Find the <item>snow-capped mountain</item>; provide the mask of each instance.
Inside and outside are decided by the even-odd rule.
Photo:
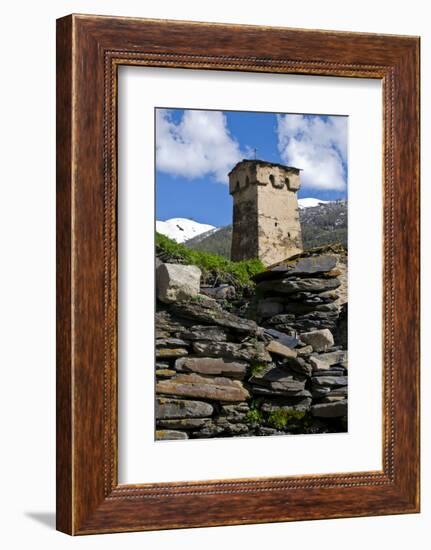
[[[327,201],[314,198],[301,198],[303,199],[298,199],[298,205],[300,209],[318,206],[320,204],[326,204],[333,201]]]
[[[210,225],[197,222],[193,220],[182,218],[173,218],[165,221],[156,221],[156,231],[174,240],[179,243],[182,243],[201,234],[217,229],[215,226]]]

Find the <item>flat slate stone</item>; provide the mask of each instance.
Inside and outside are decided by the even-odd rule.
[[[240,361],[234,361],[225,359],[220,357],[216,358],[208,357],[201,357],[197,358],[193,357],[179,358],[175,364],[176,371],[185,372],[192,372],[209,375],[220,375],[229,376],[242,379],[245,375],[249,366],[248,362]]]
[[[346,386],[342,386],[344,387],[340,387],[332,389],[331,390],[330,395],[335,396],[342,396],[347,397],[348,391],[348,387]]]
[[[220,357],[228,359],[248,361],[267,362],[271,361],[271,357],[265,348],[265,344],[262,342],[254,342],[256,343],[247,342],[239,344],[228,342],[193,342],[193,349],[196,354],[201,356],[216,357]]]
[[[171,316],[168,311],[163,310],[159,311],[156,311],[155,318],[156,338],[169,338],[171,334],[176,332],[184,327],[178,322],[173,320]]]
[[[251,384],[268,388],[278,391],[284,391],[290,393],[295,393],[304,390],[307,377],[299,374],[292,374],[283,367],[273,367],[263,372],[262,374],[253,376],[250,380]]]
[[[156,348],[156,357],[162,359],[183,357],[188,355],[188,353],[187,349],[183,348]]]
[[[225,434],[230,435],[238,435],[243,434],[249,431],[249,426],[243,423],[239,422],[232,422],[226,417],[221,416],[213,420],[214,424],[222,428],[223,428]]]
[[[331,392],[331,388],[326,386],[314,386],[312,389],[312,396],[314,399],[318,399],[323,397],[327,395]]]
[[[337,395],[332,395],[330,394],[322,398],[322,403],[328,403],[337,402],[345,400],[346,397],[345,396]]]
[[[280,314],[274,316],[270,318],[267,322],[272,325],[288,325],[293,322],[295,321],[295,315],[291,314]]]
[[[335,376],[347,376],[346,371],[343,367],[333,366],[332,366],[328,368],[330,369],[322,370],[317,370],[312,373],[313,378],[314,377]]]
[[[313,350],[312,346],[308,345],[305,346],[297,349],[297,353],[299,357],[309,356],[313,351]]]
[[[319,354],[320,355],[310,356],[309,361],[312,365],[314,370],[327,370],[332,366],[338,364],[347,364],[347,351],[341,350],[339,351],[331,352]]]
[[[155,439],[158,440],[184,440],[188,439],[188,437],[187,433],[179,431],[174,430],[170,430],[166,429],[168,430],[156,430],[155,435]]]
[[[336,386],[346,386],[348,383],[348,377],[344,376],[312,376],[312,383],[318,386],[325,386],[329,387]]]
[[[329,348],[334,345],[334,339],[332,334],[329,329],[322,329],[313,331],[301,333],[300,337],[303,342],[308,345],[312,346],[314,351],[319,352],[325,351]]]
[[[212,421],[207,423],[200,429],[192,432],[192,437],[201,438],[209,438],[216,437],[222,434],[226,429],[222,426],[218,425]]]
[[[204,377],[194,373],[189,374],[180,374],[168,380],[164,380],[156,382],[156,394],[165,394],[188,397],[192,397],[231,402],[244,401],[250,397],[249,393],[244,387],[240,381],[222,377]]]
[[[288,398],[269,399],[264,402],[261,407],[261,411],[269,413],[281,410],[288,411],[300,411],[304,412],[309,410],[312,402],[312,399],[309,397],[286,397]]]
[[[267,387],[255,385],[252,390],[253,396],[258,395],[264,397],[278,397],[287,396],[292,397],[290,396],[299,397],[311,397],[311,393],[307,390],[293,391],[289,391],[285,389],[281,390],[276,390],[270,387]]]
[[[299,345],[299,340],[282,332],[275,329],[270,329],[264,328],[264,335],[268,336],[274,339],[279,341],[290,348],[295,348]]]
[[[245,413],[249,412],[249,408],[248,404],[243,402],[243,403],[224,405],[222,405],[221,409],[223,413],[230,414],[234,412]]]
[[[156,400],[156,419],[164,419],[193,418],[208,417],[212,415],[214,409],[211,404],[204,402],[188,400],[178,400],[169,398],[157,397]]]
[[[336,402],[316,404],[311,407],[311,412],[313,416],[317,417],[326,418],[330,418],[346,416],[348,408],[347,405],[347,400],[345,400]]]
[[[280,280],[270,281],[264,281],[257,286],[258,290],[266,293],[271,292],[289,295],[290,294],[304,291],[318,293],[336,289],[341,285],[340,281],[336,278],[323,279],[315,278],[301,278],[293,279],[285,278]]]
[[[169,378],[175,375],[176,373],[176,371],[175,370],[164,368],[166,369],[157,369],[155,372],[156,377],[161,378]]]
[[[155,345],[156,343],[156,347],[165,347],[174,348],[183,347],[188,345],[187,342],[182,339],[178,338],[156,338]]]
[[[255,335],[257,329],[257,325],[254,321],[242,318],[221,309],[215,301],[209,298],[203,302],[195,301],[172,304],[171,311],[177,315],[194,321],[200,323],[225,327],[240,333]]]
[[[214,326],[196,325],[187,329],[186,329],[179,332],[179,337],[185,340],[189,340],[193,341],[198,340],[221,341],[226,341],[227,339],[226,331],[224,331],[222,327]]]
[[[259,273],[254,276],[254,281],[257,282],[289,276],[307,276],[327,273],[334,269],[337,263],[336,257],[331,255],[320,255],[316,256],[303,257],[281,265],[279,265],[269,270]]]
[[[225,418],[230,422],[234,423],[243,422],[246,418],[247,414],[250,410],[248,404],[245,402],[243,402],[238,404],[222,405],[220,415],[221,417]]]
[[[334,291],[328,291],[317,294],[308,292],[299,292],[294,294],[290,294],[288,298],[289,300],[297,302],[301,302],[305,304],[312,304],[316,305],[323,304],[329,304],[333,302],[338,299],[338,294]]]
[[[297,352],[289,347],[280,342],[276,340],[272,340],[266,347],[266,350],[271,353],[287,358],[297,358]]]
[[[157,421],[157,427],[170,430],[184,430],[197,429],[203,426],[210,419],[206,418],[185,418],[181,419],[165,419]]]
[[[328,303],[310,304],[298,302],[291,302],[285,305],[284,310],[287,313],[291,313],[299,315],[305,314],[313,312],[322,312],[327,313],[338,312],[338,308],[336,304],[332,303]]]
[[[334,351],[327,353],[322,353],[318,355],[312,355],[309,360],[315,370],[328,369],[334,365],[342,364],[344,366],[347,362],[347,351],[342,350],[338,351]]]
[[[289,275],[310,275],[323,274],[329,272],[335,268],[337,264],[337,258],[332,255],[319,255],[317,256],[311,256],[298,259],[293,268],[288,270]]]
[[[304,359],[299,356],[295,358],[287,358],[283,361],[282,366],[290,369],[295,372],[309,376],[311,376],[312,372],[312,368],[310,364]]]

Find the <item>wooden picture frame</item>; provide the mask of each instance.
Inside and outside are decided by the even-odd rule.
[[[419,38],[413,37],[217,24],[74,15],[57,20],[57,529],[69,534],[83,534],[271,522],[419,512]],[[117,477],[117,253],[116,229],[117,67],[125,65],[354,77],[379,79],[383,82],[384,196],[383,421],[383,471],[197,482],[119,485]]]

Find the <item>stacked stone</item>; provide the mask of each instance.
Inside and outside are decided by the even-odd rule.
[[[338,277],[340,271],[337,267],[337,257],[333,255],[325,255],[319,254],[299,258],[270,269],[256,276],[257,314],[259,321],[278,330],[294,333],[298,333],[325,328],[335,332],[339,314],[338,295],[337,290],[340,286],[340,281]]]
[[[317,253],[301,256],[271,268],[255,277],[256,285],[256,308],[258,321],[270,330],[282,331],[299,339],[298,354],[311,369],[311,384],[310,388],[312,400],[311,411],[315,417],[344,417],[347,412],[347,304],[341,305],[339,300],[340,274],[345,275],[340,268],[339,255]]]
[[[301,334],[300,339],[305,346],[301,350],[303,356],[312,367],[311,378],[312,406],[311,411],[315,417],[324,418],[333,418],[342,417],[347,424],[348,371],[347,352],[334,344],[332,333],[327,328]]]
[[[347,355],[334,344],[331,332],[326,329],[301,334],[299,339],[288,334],[293,330],[290,326],[282,330],[270,323],[259,327],[254,320],[238,316],[225,310],[226,294],[233,291],[224,286],[210,291],[200,286],[200,272],[195,266],[159,264],[157,271],[156,358],[156,439],[174,439],[303,433],[306,419],[306,432],[344,431],[345,427],[339,420],[346,416],[347,404]],[[205,296],[201,292],[206,292],[214,297]],[[290,422],[279,422],[288,418]]]
[[[247,402],[251,396],[244,381],[250,373],[251,364],[256,361],[269,362],[271,357],[265,348],[265,343],[257,338],[258,328],[255,322],[238,317],[222,309],[214,299],[198,294],[194,299],[175,303],[162,309],[160,303],[156,317],[156,438],[161,439],[179,439],[221,436],[244,435],[249,434],[249,427],[245,421],[249,410]]]

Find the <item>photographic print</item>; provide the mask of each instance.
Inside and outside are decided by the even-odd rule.
[[[155,241],[156,299],[155,366],[155,440],[167,440],[336,433],[348,431],[347,289],[348,241],[347,235],[348,117],[322,114],[279,113],[166,108],[156,108],[155,113],[155,140],[156,230]]]

